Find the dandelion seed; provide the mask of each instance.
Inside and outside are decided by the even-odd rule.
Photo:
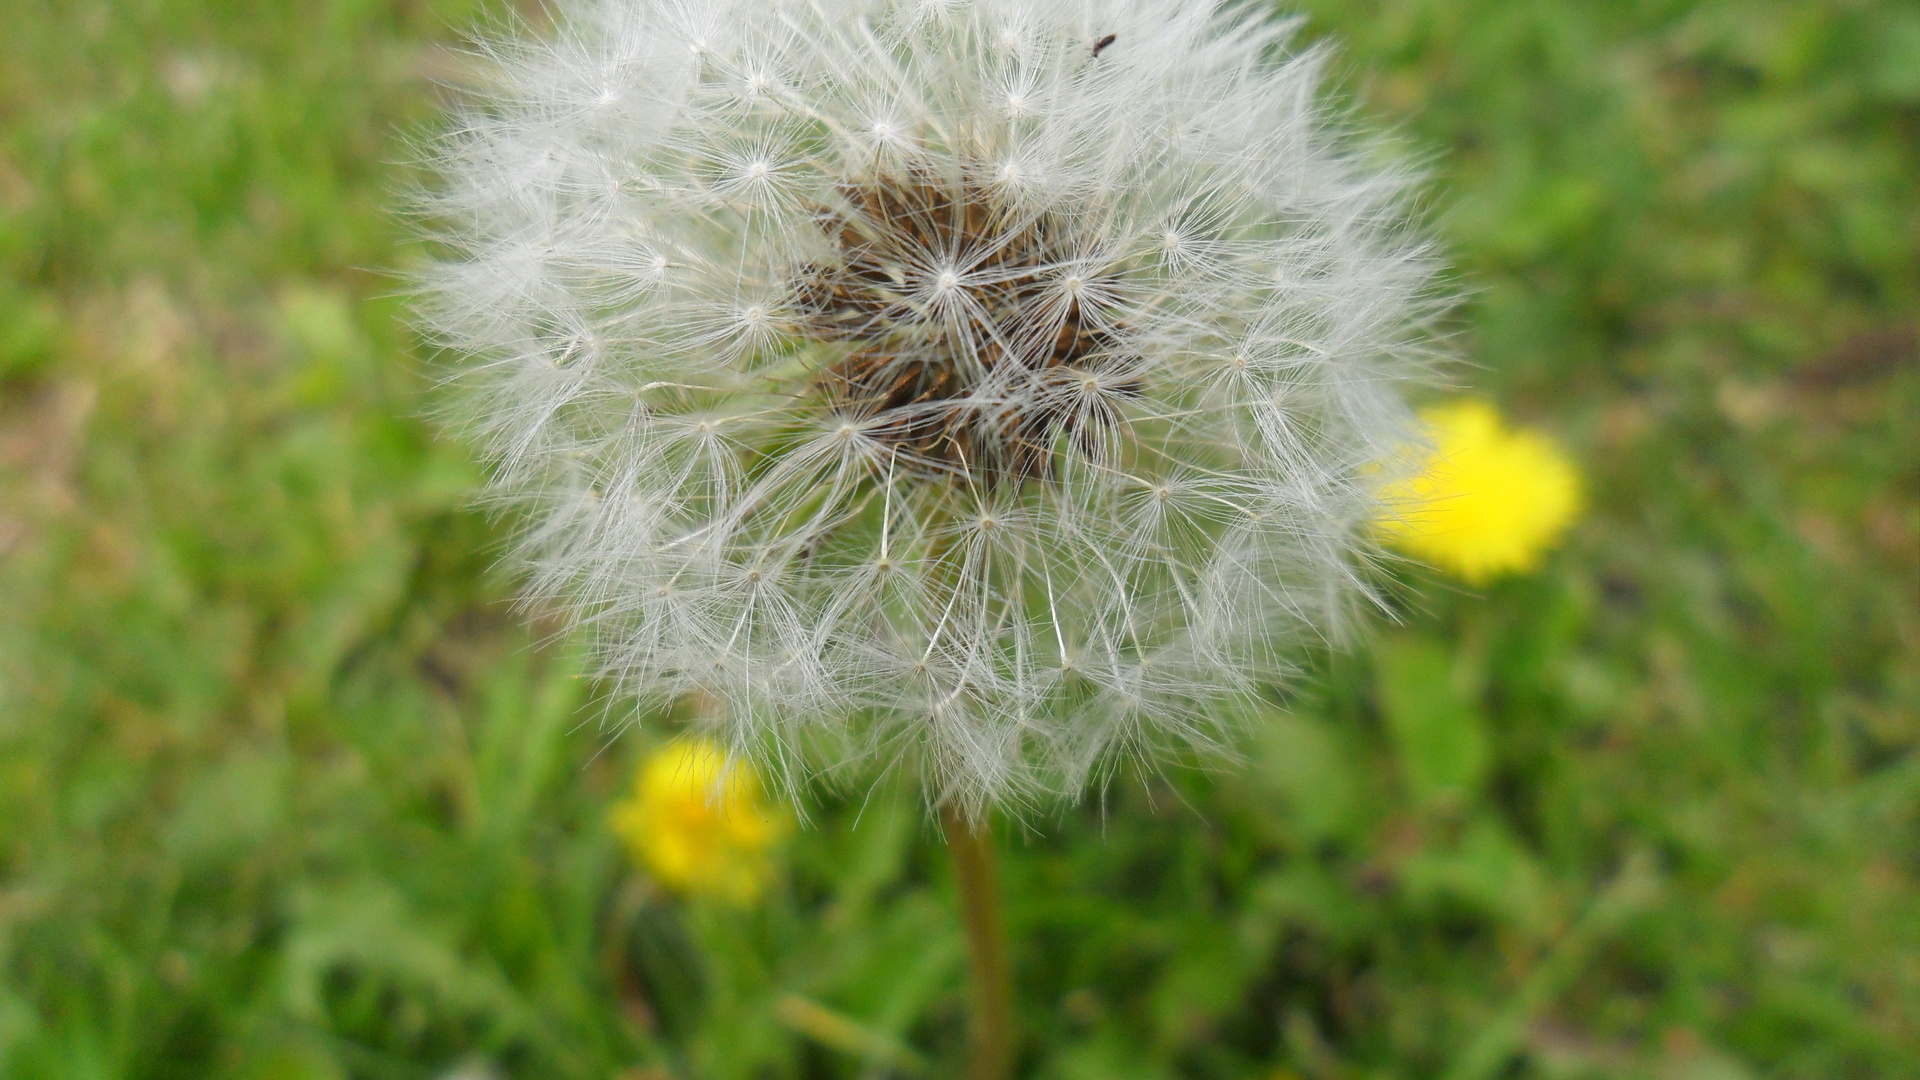
[[[1381,459],[1408,436],[1397,388],[1422,365],[1431,266],[1403,219],[1407,184],[1312,107],[1322,54],[1287,50],[1288,27],[1242,5],[1146,0],[754,0],[582,0],[563,6],[553,40],[497,49],[502,71],[442,145],[443,189],[428,202],[454,255],[426,276],[421,321],[436,339],[470,358],[457,379],[503,504],[520,507],[531,594],[559,602],[596,640],[608,674],[648,701],[699,692],[718,703],[710,734],[791,782],[816,769],[881,757],[921,775],[933,799],[977,811],[1005,800],[1077,791],[1097,768],[1218,734],[1225,700],[1283,672],[1296,640],[1331,635],[1364,583]],[[553,326],[590,330],[591,363],[546,364]],[[618,71],[619,108],[576,109],[576,85]]]
[[[1580,507],[1579,476],[1563,451],[1544,435],[1528,430],[1509,430],[1493,407],[1478,401],[1463,401],[1426,410],[1422,414],[1430,447],[1416,452],[1421,458],[1414,474],[1387,489],[1381,531],[1403,550],[1477,585],[1500,575],[1530,570],[1561,536]]]

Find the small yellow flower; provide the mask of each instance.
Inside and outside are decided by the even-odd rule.
[[[729,757],[721,748],[707,739],[693,738],[672,743],[649,754],[638,768],[632,793],[613,807],[610,823],[635,860],[663,884],[683,894],[715,897],[739,904],[757,899],[771,872],[769,849],[787,835],[793,823],[783,812],[765,801],[757,773],[748,762]]]
[[[1480,401],[1461,401],[1431,408],[1420,414],[1431,446],[1414,475],[1391,484],[1383,494],[1387,514],[1379,525],[1382,535],[1409,553],[1477,585],[1504,573],[1530,570],[1567,528],[1581,503],[1579,474],[1560,447],[1545,435],[1529,430],[1509,430],[1493,407]]]

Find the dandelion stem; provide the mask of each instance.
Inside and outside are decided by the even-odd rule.
[[[1012,1073],[1014,1038],[1010,969],[991,827],[986,821],[973,821],[959,808],[950,802],[941,808],[944,835],[953,859],[967,942],[970,974],[970,1011],[968,1080],[1008,1080]]]

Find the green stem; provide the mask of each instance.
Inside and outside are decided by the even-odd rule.
[[[1011,980],[1005,929],[998,889],[996,861],[990,824],[973,821],[951,803],[942,807],[942,827],[953,859],[967,941],[970,975],[969,1080],[1009,1080],[1012,1073],[1014,1043]]]

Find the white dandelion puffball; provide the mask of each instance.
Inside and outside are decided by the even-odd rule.
[[[1234,699],[1284,673],[1287,656],[1360,593],[1380,462],[1406,434],[1398,387],[1421,365],[1432,269],[1404,220],[1408,176],[1372,163],[1316,104],[1321,54],[1286,50],[1289,28],[1249,5],[1133,0],[591,0],[562,6],[550,34],[482,47],[492,74],[442,142],[426,209],[446,253],[423,280],[420,318],[433,342],[461,356],[453,395],[493,465],[493,493],[514,509],[533,596],[555,600],[590,634],[609,674],[644,701],[701,694],[714,733],[791,780],[849,761],[882,760],[917,772],[932,797],[979,811],[1006,798],[1076,792],[1101,765],[1217,736]]]

